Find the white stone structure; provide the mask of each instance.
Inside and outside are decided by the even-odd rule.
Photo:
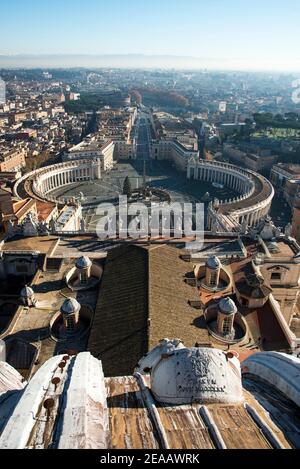
[[[0,419],[0,434],[1,432],[1,426],[3,422],[5,416],[9,417],[9,411],[7,415],[4,408],[6,399],[10,400],[8,396],[21,394],[17,392],[23,390],[27,383],[20,373],[5,361],[5,358],[0,360],[0,405],[2,406],[1,413],[3,412],[2,416],[1,414],[2,419]]]
[[[201,403],[206,404],[219,402],[220,403],[237,403],[243,401],[243,396],[240,365],[238,358],[234,356],[214,349],[204,348],[183,348],[163,355],[160,360],[151,372],[151,390],[157,401],[165,404],[178,405],[182,405],[194,403]]]
[[[158,364],[161,359],[162,355],[174,352],[176,350],[181,349],[185,347],[180,339],[175,339],[171,340],[167,338],[162,340],[161,340],[159,344],[152,349],[149,353],[140,360],[135,370],[135,372],[142,374],[146,374],[150,372],[152,368],[153,368]]]
[[[67,362],[62,362],[64,355],[58,355],[48,360],[29,383],[24,394],[20,392],[15,399],[11,398],[2,403],[1,414],[7,417],[4,421],[4,429],[0,436],[0,449],[19,449],[31,447],[30,443],[32,436],[36,436],[36,424],[41,424],[43,428],[39,428],[43,434],[46,424],[53,421],[49,417],[51,412],[56,412],[57,406],[50,407],[53,402],[57,402],[60,397],[65,399],[64,411],[59,422],[59,440],[56,447],[60,449],[74,449],[79,447],[93,449],[105,449],[108,445],[108,421],[106,393],[101,362],[87,353],[82,353],[77,357],[72,357]],[[37,447],[42,448],[47,447],[46,440]],[[66,365],[62,368],[58,365],[62,363]],[[54,380],[59,384],[53,384]]]
[[[220,260],[215,256],[210,258],[209,258],[206,263],[205,276],[205,283],[207,287],[214,289],[218,288],[220,277],[221,268],[222,266]]]
[[[25,286],[20,293],[21,299],[24,305],[28,307],[32,307],[36,305],[36,302],[34,292],[31,287]]]
[[[6,360],[6,345],[4,341],[2,340],[0,340],[0,362],[5,362]]]
[[[34,197],[52,202],[68,203],[73,201],[73,198],[56,198],[51,196],[51,192],[56,189],[76,183],[86,181],[92,181],[101,179],[101,159],[91,159],[89,160],[77,160],[49,166],[34,171],[26,175],[18,181],[14,188],[14,192],[15,196],[22,198],[19,194],[20,187],[25,184],[27,190],[29,194]],[[28,189],[28,185],[31,181],[31,190]]]
[[[76,204],[72,203],[73,204],[66,205],[62,211],[57,219],[52,224],[52,231],[57,232],[77,232],[81,231],[82,225],[82,208],[80,204]]]
[[[0,449],[113,449],[117,447],[127,450],[143,448],[151,450],[164,449],[181,449],[188,446],[195,450],[204,449],[284,449],[299,448],[299,422],[297,418],[299,407],[299,360],[282,354],[254,354],[243,365],[244,379],[242,383],[239,359],[233,353],[207,348],[176,348],[169,354],[164,354],[151,372],[151,384],[139,372],[132,376],[122,376],[105,379],[101,362],[89,353],[80,353],[76,355],[56,355],[43,364],[27,384],[17,372],[6,363],[0,363]],[[285,400],[278,394],[278,390],[284,393]],[[116,401],[116,388],[119,396]],[[128,401],[128,395],[133,397]]]
[[[67,162],[77,160],[100,160],[101,166],[102,171],[110,170],[113,166],[113,160],[115,148],[115,143],[111,140],[109,140],[104,143],[100,143],[96,141],[86,142],[82,142],[72,148],[67,152],[63,156],[63,161]]]
[[[275,194],[272,184],[264,177],[252,171],[243,169],[227,163],[206,161],[194,157],[189,160],[187,170],[187,175],[188,179],[192,179],[209,182],[219,183],[241,194],[229,201],[216,201],[210,204],[208,212],[208,227],[214,231],[229,232],[235,231],[239,232],[245,229],[245,225],[252,227],[256,226],[269,212],[271,207],[272,201]]]
[[[159,141],[152,141],[151,158],[157,160],[168,160],[172,162],[175,166],[177,170],[181,171],[186,172],[188,165],[188,163],[191,158],[198,158],[198,151],[190,150],[186,148],[178,142],[174,140],[166,140],[164,139]]]
[[[233,300],[229,298],[223,298],[219,303],[219,308],[217,322],[217,331],[220,336],[229,337],[234,333],[234,323],[235,317],[237,313],[237,308]]]
[[[76,267],[79,271],[80,281],[81,285],[86,285],[91,275],[92,262],[87,256],[83,256],[76,261]]]
[[[72,298],[67,298],[64,302],[62,306],[60,311],[63,317],[64,324],[66,328],[69,332],[72,332],[75,328],[79,321],[79,314],[81,307],[81,306],[77,301],[76,299]]]
[[[281,392],[298,406],[300,406],[300,362],[298,358],[286,354],[275,352],[256,353],[244,361],[242,370],[244,374],[250,374],[268,383],[273,387]]]

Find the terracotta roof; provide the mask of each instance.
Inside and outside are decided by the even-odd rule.
[[[259,278],[256,274],[249,274],[236,283],[236,287],[239,292],[240,293],[250,298],[256,298],[254,299],[264,298],[268,297],[272,290],[268,285],[266,285],[263,278]]]
[[[44,254],[50,254],[59,240],[56,236],[38,237],[26,238],[15,236],[14,238],[7,240],[3,246],[2,246],[1,250],[8,253],[11,251],[38,251]]]
[[[124,245],[113,249],[109,252],[105,268],[93,325],[90,336],[88,350],[102,360],[106,376],[128,375],[132,373],[139,358],[158,343],[162,339],[167,337],[180,338],[189,348],[196,344],[224,349],[226,345],[218,343],[209,333],[201,305],[207,305],[218,301],[224,297],[232,297],[238,307],[238,311],[247,324],[248,334],[243,341],[231,347],[239,352],[245,350],[248,355],[258,350],[270,350],[274,347],[279,350],[286,350],[290,347],[268,301],[262,308],[252,309],[240,305],[231,291],[226,290],[215,293],[197,289],[193,283],[194,273],[193,264],[180,259],[185,250],[166,245],[144,247],[135,245]],[[232,270],[234,278],[241,282],[248,276],[254,273],[250,258],[234,262],[227,266],[227,270]]]
[[[180,259],[181,250],[167,246],[160,246],[147,249],[133,245],[119,247],[109,252],[105,268],[93,325],[89,341],[88,350],[101,359],[106,374],[111,376],[132,373],[140,357],[161,339],[168,336],[179,337],[190,347],[197,342],[206,344],[210,343],[202,312],[190,306],[189,301],[199,301],[198,291],[185,282],[185,276],[192,271],[192,264],[187,263]]]
[[[185,262],[179,256],[184,252],[174,247],[165,245],[149,251],[149,315],[150,319],[149,348],[152,348],[160,340],[166,337],[178,337],[188,346],[194,346],[196,342],[206,344],[210,344],[210,338],[204,322],[203,312],[190,306],[189,301],[199,301],[199,295],[197,289],[186,282],[187,276],[193,275],[193,264]]]
[[[47,202],[43,202],[38,200],[36,200],[37,209],[38,217],[39,221],[43,221],[47,220],[55,208],[55,204]]]
[[[34,209],[36,205],[36,201],[32,199],[26,199],[26,200],[14,203],[13,206],[14,214],[15,214],[17,218],[21,218],[23,216],[28,212],[32,210],[33,207]]]

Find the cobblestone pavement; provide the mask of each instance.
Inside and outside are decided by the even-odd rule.
[[[69,187],[58,190],[52,192],[52,195],[61,196],[72,196],[79,197],[83,194],[83,208],[88,230],[95,231],[99,218],[96,214],[97,206],[102,203],[118,203],[118,196],[122,194],[123,185],[126,175],[130,178],[132,188],[135,189],[142,186],[143,182],[143,160],[137,160],[130,163],[118,163],[113,170],[103,175],[103,179],[92,183],[86,182],[75,184]],[[232,191],[227,189],[217,189],[213,187],[211,183],[187,180],[184,173],[179,173],[169,162],[147,161],[146,169],[147,177],[147,185],[165,189],[170,193],[173,202],[191,202],[193,203],[200,202],[205,193],[209,192],[212,197],[217,197],[224,200],[233,197]]]

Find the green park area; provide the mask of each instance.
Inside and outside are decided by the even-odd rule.
[[[262,128],[257,130],[253,133],[253,137],[266,137],[270,138],[281,139],[300,138],[300,131],[299,129],[289,128],[265,127],[267,128]]]

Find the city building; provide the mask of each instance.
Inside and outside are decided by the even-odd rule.
[[[10,172],[14,171],[16,172],[20,170],[25,167],[26,163],[25,158],[25,153],[24,151],[16,150],[7,150],[5,151],[1,151],[0,154],[0,173],[3,172]]]
[[[256,172],[260,172],[264,171],[269,170],[278,162],[278,156],[272,154],[271,150],[256,150],[254,153],[250,146],[249,151],[245,151],[242,147],[230,144],[224,144],[223,149],[223,156],[228,159],[234,163],[250,169]]]
[[[224,163],[213,161],[206,161],[193,157],[188,161],[187,170],[187,176],[189,180],[203,181],[207,181],[224,186],[229,187],[240,194],[228,200],[223,201],[215,200],[209,204],[207,225],[209,229],[215,232],[232,232],[236,231],[245,232],[250,228],[258,225],[269,213],[274,195],[274,191],[273,187],[269,181],[261,175],[228,163]]]
[[[110,170],[113,166],[114,158],[115,145],[113,141],[108,141],[100,143],[96,142],[83,142],[73,147],[67,152],[66,151],[63,157],[63,161],[86,160],[97,161],[97,160],[101,161],[101,167],[102,171],[106,171]]]
[[[177,141],[173,140],[161,140],[159,141],[152,141],[152,152],[151,156],[154,160],[161,161],[170,161],[176,168],[178,170],[182,172],[186,172],[188,167],[188,163],[191,157],[198,157],[198,151],[188,149]]]
[[[300,194],[298,191],[298,193],[294,199],[293,206],[293,213],[292,230],[292,234],[295,239],[300,243]]]
[[[300,165],[290,164],[285,164],[281,163],[276,165],[272,168],[271,175],[271,181],[274,186],[278,190],[284,189],[288,181],[292,180],[296,180],[300,179]]]
[[[223,137],[227,137],[233,135],[237,133],[241,133],[245,126],[245,123],[235,122],[232,122],[228,123],[222,123],[220,126],[220,135]]]

